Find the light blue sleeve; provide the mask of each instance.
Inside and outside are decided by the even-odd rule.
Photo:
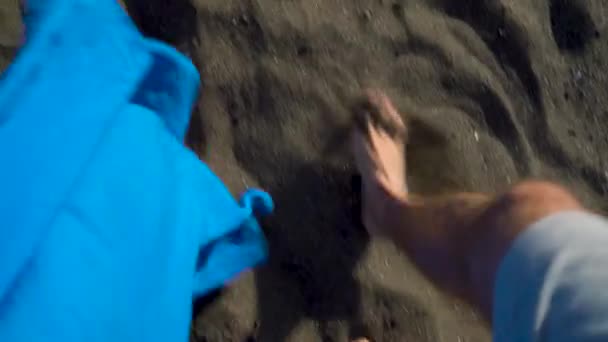
[[[493,320],[494,340],[498,342],[514,341],[521,342],[559,342],[574,341],[591,342],[608,341],[608,221],[599,216],[582,212],[563,212],[543,219],[532,226],[522,236],[518,237],[503,261],[498,273],[495,287]]]
[[[188,339],[193,298],[220,286],[246,268],[251,268],[266,258],[266,243],[254,214],[269,214],[273,202],[268,194],[255,190],[248,191],[238,203],[209,168],[184,146],[183,140],[199,85],[199,74],[190,61],[170,47],[142,36],[115,0],[28,0],[31,12],[27,19],[27,43],[0,81],[0,341],[184,341]]]

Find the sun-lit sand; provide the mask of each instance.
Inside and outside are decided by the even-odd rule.
[[[573,1],[559,0],[517,1],[389,0],[132,0],[128,8],[145,33],[171,43],[190,56],[201,72],[203,87],[194,114],[187,143],[212,167],[235,195],[253,185],[271,192],[277,204],[275,215],[263,222],[270,245],[270,261],[260,269],[245,275],[199,311],[193,325],[192,341],[347,341],[348,336],[368,336],[373,341],[489,341],[489,331],[469,308],[436,292],[389,242],[369,241],[360,224],[358,182],[347,145],[353,117],[349,109],[353,96],[369,85],[385,89],[400,111],[409,113],[410,143],[407,149],[410,191],[432,195],[456,190],[499,191],[525,177],[545,177],[565,184],[593,208],[608,213],[608,41],[608,5],[602,0]],[[7,67],[21,36],[15,0],[0,3],[0,67]]]

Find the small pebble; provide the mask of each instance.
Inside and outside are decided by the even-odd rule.
[[[479,142],[479,135],[477,131],[474,132],[474,137],[477,142]]]

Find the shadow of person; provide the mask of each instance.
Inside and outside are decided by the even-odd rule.
[[[358,334],[363,325],[360,319],[360,288],[353,275],[358,262],[368,245],[369,239],[360,221],[360,181],[348,171],[316,164],[309,164],[301,167],[284,180],[268,188],[276,203],[275,213],[263,223],[269,246],[269,262],[256,272],[260,324],[257,333],[259,341],[284,341],[303,318],[309,318],[318,322],[321,335],[324,339],[331,339],[336,334],[328,322],[337,321],[348,322],[350,334]]]
[[[347,168],[342,169],[318,164],[308,164],[301,167],[284,181],[269,188],[276,202],[276,212],[262,223],[269,243],[269,261],[255,273],[258,298],[258,326],[253,335],[257,341],[286,341],[303,320],[315,321],[320,336],[314,338],[306,336],[308,340],[337,341],[364,336],[379,341],[436,341],[433,318],[419,301],[405,293],[398,293],[372,284],[372,287],[362,286],[355,276],[357,266],[369,246],[369,237],[361,222],[361,204],[360,177]]]
[[[144,35],[163,41],[174,46],[183,52],[188,53],[192,43],[198,38],[198,28],[197,11],[190,0],[124,0],[125,7],[133,20]]]

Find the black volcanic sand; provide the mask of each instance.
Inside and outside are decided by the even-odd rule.
[[[230,288],[197,305],[192,341],[346,341],[349,335],[367,334],[375,341],[488,341],[489,331],[469,308],[436,292],[388,242],[368,240],[359,222],[358,180],[348,150],[348,135],[353,119],[348,109],[352,96],[368,85],[384,88],[392,97],[400,110],[411,115],[412,138],[407,153],[410,186],[417,193],[436,194],[459,190],[498,191],[523,178],[540,177],[554,180],[572,189],[589,207],[608,213],[608,66],[608,4],[602,0],[475,1],[471,0],[194,0],[130,1],[129,9],[145,33],[171,43],[190,56],[201,71],[204,86],[192,120],[188,143],[221,176],[235,196],[249,186],[259,186],[271,192],[278,204],[275,214],[263,222],[270,244],[270,260],[266,265],[235,282]],[[0,0],[0,60],[5,67],[19,42],[20,29],[15,1]]]

